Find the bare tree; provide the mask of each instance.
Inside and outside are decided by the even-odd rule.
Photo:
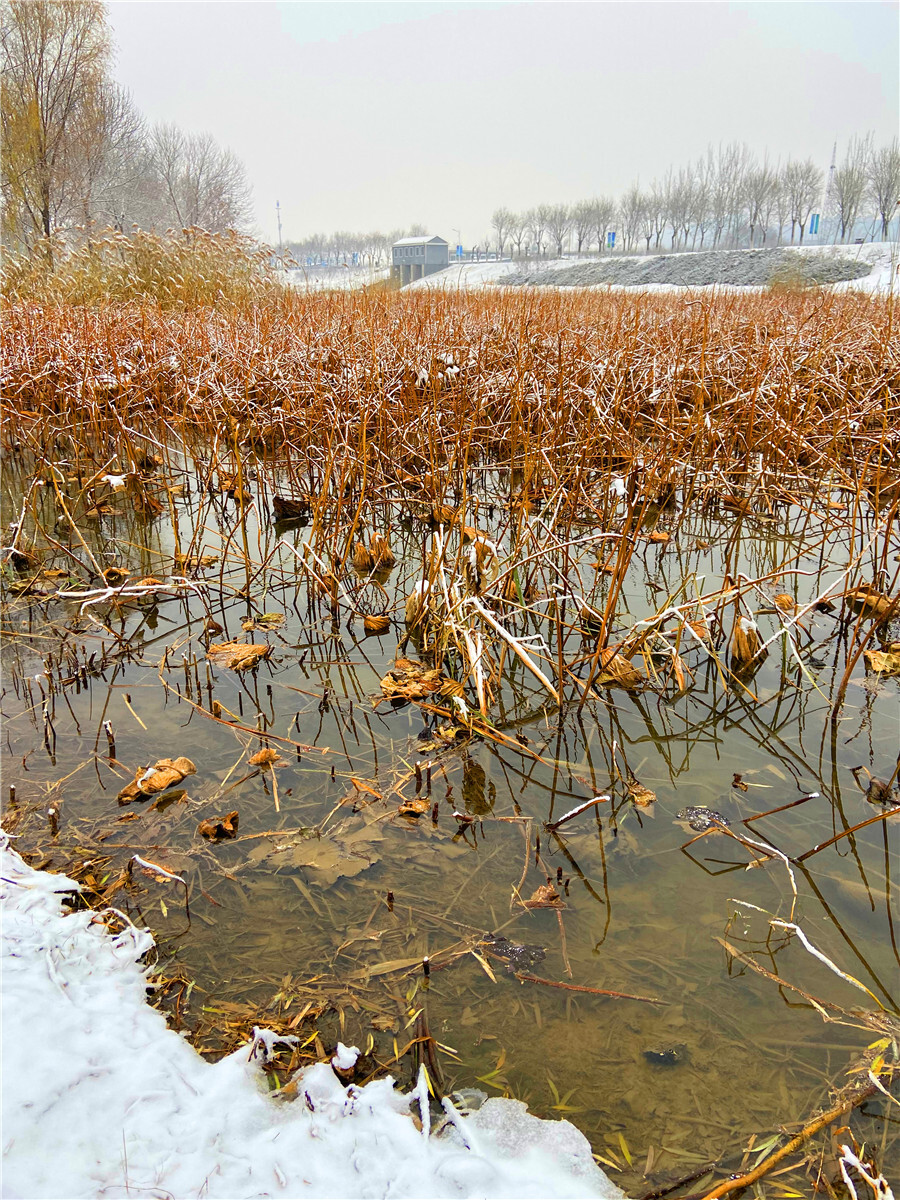
[[[561,257],[563,253],[563,244],[571,228],[572,218],[570,207],[564,205],[556,205],[547,207],[546,219],[547,229],[555,244],[557,257]]]
[[[614,224],[617,212],[617,205],[610,197],[598,197],[591,201],[593,212],[593,237],[601,254],[605,249],[607,234]]]
[[[640,235],[642,218],[645,207],[645,198],[636,182],[626,192],[623,196],[619,206],[623,243],[626,250],[633,249],[636,241]]]
[[[35,236],[50,236],[66,201],[72,153],[72,132],[77,123],[85,123],[107,73],[110,45],[105,8],[99,0],[2,0],[2,124],[3,146],[2,184],[6,233],[29,242]]]
[[[645,252],[650,253],[650,243],[654,235],[656,224],[656,195],[651,191],[645,195],[641,210],[639,228],[640,235],[645,244]]]
[[[540,205],[528,211],[526,218],[529,236],[536,249],[538,258],[542,257],[543,251],[543,240],[547,231],[550,215],[550,205]]]
[[[747,146],[734,141],[714,150],[711,145],[706,152],[705,171],[709,189],[710,223],[713,235],[713,248],[717,247],[729,234],[732,241],[736,240],[737,232],[743,207],[741,197],[743,181],[752,159]]]
[[[777,174],[777,180],[772,194],[773,212],[777,222],[778,232],[776,245],[782,245],[784,227],[790,218],[790,195],[784,177],[784,172],[781,168]]]
[[[690,168],[680,168],[677,175],[670,169],[664,182],[663,191],[665,202],[666,216],[671,232],[672,249],[678,249],[683,238],[686,243],[690,228],[693,199],[693,177]]]
[[[156,125],[151,136],[152,157],[170,209],[170,219],[182,228],[197,226],[215,232],[246,226],[252,217],[251,192],[244,166],[232,152],[219,146],[210,134],[186,134],[175,125]]]
[[[887,241],[890,223],[897,211],[897,206],[900,201],[900,146],[896,136],[891,143],[871,152],[868,166],[870,192],[880,217],[882,239]]]
[[[700,158],[692,168],[693,175],[690,199],[690,216],[693,232],[692,249],[696,247],[698,235],[701,250],[712,223],[712,190],[714,183],[714,169],[708,158]]]
[[[509,235],[511,243],[515,248],[515,253],[517,258],[521,258],[523,253],[523,243],[525,242],[528,232],[528,222],[526,214],[511,214],[509,230]]]
[[[572,227],[575,237],[577,253],[581,255],[584,246],[590,239],[593,228],[593,201],[587,200],[578,203],[571,209]]]
[[[802,245],[806,225],[816,203],[821,196],[823,184],[823,175],[812,159],[802,160],[789,160],[782,173],[782,181],[787,194],[787,201],[791,227],[791,243],[794,242],[795,233],[798,226],[800,233],[799,241]]]
[[[851,236],[869,185],[869,169],[872,150],[872,135],[862,137],[854,136],[850,138],[845,155],[841,163],[833,172],[828,195],[829,204],[837,219],[840,240],[845,241]]]
[[[494,212],[491,219],[491,225],[496,235],[499,255],[502,259],[505,244],[509,237],[514,216],[511,211],[502,206]]]
[[[73,125],[70,147],[66,190],[69,194],[71,219],[79,220],[89,242],[95,227],[114,225],[122,229],[128,214],[136,224],[143,225],[159,211],[159,191],[154,186],[148,169],[144,123],[129,94],[112,83],[98,88]]]
[[[654,249],[658,251],[661,249],[661,243],[664,235],[666,223],[666,208],[663,188],[655,181],[650,191],[650,211],[652,218],[654,245]]]
[[[753,246],[757,229],[762,228],[764,243],[766,239],[766,227],[768,216],[771,211],[773,194],[777,183],[777,174],[770,166],[765,157],[762,164],[753,165],[747,172],[744,178],[744,203],[749,229],[749,243]]]

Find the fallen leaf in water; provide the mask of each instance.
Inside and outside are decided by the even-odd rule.
[[[174,559],[175,565],[182,570],[194,570],[206,568],[215,564],[218,560],[218,556],[210,554],[199,555],[181,554],[175,554]]]
[[[555,887],[549,883],[538,887],[529,899],[520,902],[526,909],[549,908],[562,908],[566,907]]]
[[[139,797],[147,797],[165,791],[173,785],[179,783],[187,776],[196,773],[196,767],[192,761],[184,756],[174,760],[167,758],[158,760],[153,766],[139,769],[135,775],[135,779],[120,791],[117,798],[120,804],[126,804]]]
[[[161,812],[174,803],[179,803],[185,800],[187,793],[185,789],[174,789],[159,795],[149,807],[148,811],[156,811]]]
[[[418,798],[404,801],[397,810],[399,815],[404,817],[417,818],[421,816],[429,810],[430,806],[428,801]]]
[[[382,614],[366,614],[363,619],[363,623],[364,631],[367,636],[375,636],[384,634],[389,630],[391,622],[389,616]]]
[[[227,642],[218,644],[211,644],[208,649],[207,655],[216,665],[237,671],[254,668],[263,659],[269,656],[272,648],[266,644]]]
[[[618,686],[631,691],[641,686],[644,681],[644,676],[628,659],[618,652],[617,647],[608,647],[601,652],[598,665],[597,683],[603,686]]]
[[[402,658],[396,661],[394,667],[390,669],[381,681],[381,691],[387,697],[393,699],[420,700],[432,693],[440,690],[443,680],[442,672],[438,669],[426,669],[423,664],[408,659]]]
[[[124,584],[130,574],[129,570],[117,567],[110,567],[103,571],[103,577],[108,586],[115,587],[120,586]]]
[[[793,597],[788,594],[778,594],[773,597],[773,602],[777,609],[789,615],[793,615],[795,613],[797,606]]]
[[[888,782],[872,776],[866,789],[865,798],[871,803],[881,805],[889,805],[900,804],[900,789],[890,787]]]
[[[380,857],[374,844],[383,840],[383,834],[377,826],[363,825],[355,829],[317,837],[313,832],[293,836],[274,844],[255,846],[248,855],[249,864],[269,870],[285,869],[289,871],[301,868],[307,872],[310,884],[329,886],[341,878],[356,876],[370,867]]]
[[[311,508],[311,498],[303,496],[297,497],[283,497],[279,495],[273,495],[271,505],[276,520],[280,521],[299,520],[308,516]]]
[[[626,787],[627,794],[634,804],[640,807],[647,807],[651,804],[656,801],[657,797],[656,793],[647,788],[638,781],[633,778],[627,782]]]
[[[279,753],[275,750],[270,748],[263,748],[248,759],[249,764],[256,766],[268,766],[278,761],[280,757]]]
[[[397,1032],[399,1027],[399,1023],[397,1019],[386,1015],[377,1015],[372,1018],[370,1023],[373,1029],[379,1032]]]
[[[647,535],[648,539],[651,543],[662,544],[668,543],[671,539],[671,535],[665,531],[655,530]]]
[[[234,838],[237,834],[239,819],[239,812],[235,810],[222,817],[203,820],[198,825],[198,833],[209,840],[215,841]]]
[[[749,785],[743,781],[742,775],[738,773],[734,773],[731,786],[736,789],[746,792],[749,790]]]
[[[280,612],[261,613],[255,617],[246,619],[242,623],[242,630],[249,631],[257,629],[272,629],[280,627],[284,622],[284,614]]]
[[[861,585],[850,590],[844,595],[850,606],[864,617],[873,618],[879,623],[884,623],[893,617],[900,608],[900,597],[892,598],[878,591],[870,585]]]
[[[406,970],[412,967],[420,966],[422,961],[422,955],[412,958],[387,960],[352,974],[349,978],[354,979],[363,978],[367,976],[378,976],[400,970]]]
[[[900,675],[900,653],[892,651],[864,650],[864,656],[866,667],[874,672],[887,676]]]

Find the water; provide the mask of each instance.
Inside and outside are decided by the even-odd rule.
[[[298,559],[311,528],[256,521],[281,481],[259,468],[242,528],[235,501],[200,491],[186,467],[168,517],[139,521],[117,492],[114,514],[79,526],[97,560],[131,570],[131,578],[171,576],[177,548],[219,560],[189,573],[199,586],[114,602],[56,597],[67,579],[7,571],[3,637],[4,821],[36,864],[77,871],[100,895],[135,852],[189,881],[190,925],[179,886],[142,875],[111,899],[156,933],[169,1009],[208,1054],[223,1051],[255,1023],[296,1029],[311,1056],[342,1038],[367,1050],[366,1066],[410,1078],[426,1032],[436,1040],[444,1088],[474,1086],[526,1100],[536,1114],[571,1118],[633,1193],[720,1157],[734,1170],[746,1145],[814,1112],[875,1033],[824,1022],[807,1000],[729,959],[722,937],[792,984],[846,1008],[898,1010],[896,817],[874,823],[794,866],[795,898],[787,866],[717,831],[699,839],[676,814],[690,804],[720,811],[737,835],[771,843],[793,858],[881,811],[865,800],[866,772],[887,778],[896,763],[900,710],[898,683],[853,669],[837,719],[831,719],[852,623],[843,607],[803,619],[794,655],[778,640],[755,675],[736,682],[695,643],[680,650],[689,672],[684,691],[662,683],[668,658],[653,659],[659,682],[639,692],[603,688],[579,710],[576,686],[596,643],[576,627],[574,594],[602,610],[610,579],[590,566],[610,545],[587,541],[569,551],[563,651],[570,685],[562,711],[515,657],[495,655],[494,738],[468,735],[463,721],[382,698],[379,685],[403,637],[402,609],[435,539],[397,497],[381,505],[369,525],[388,532],[399,564],[372,586],[350,569],[342,582],[358,610],[391,612],[389,633],[368,638],[346,603],[335,621]],[[651,524],[674,535],[667,545],[646,542],[634,557],[616,613],[620,631],[665,606],[716,591],[724,576],[772,577],[745,592],[765,637],[778,628],[770,597],[786,591],[804,604],[837,579],[855,553],[868,565],[876,516],[782,509],[772,520],[678,510],[653,510]],[[118,805],[117,792],[156,758],[183,755],[197,765],[171,803]],[[514,978],[481,942],[489,931],[546,951],[527,973],[556,983],[621,992],[663,1002],[611,998]],[[272,654],[253,671],[235,672],[207,662],[206,643],[236,639],[269,644]],[[854,1117],[856,1136],[876,1146],[883,1170],[899,1158],[885,1109],[873,1101]],[[478,525],[509,544],[502,475],[483,474]],[[843,982],[767,918],[793,915],[813,943],[872,994]],[[538,559],[532,619],[517,618],[517,633],[553,630],[540,616],[560,576]],[[209,844],[197,823],[238,810],[238,839]],[[4,519],[16,517],[29,476],[10,464]],[[519,902],[550,881],[564,907],[525,909]],[[55,513],[45,493],[26,520],[52,530]],[[272,769],[256,769],[246,760],[267,743],[282,756]],[[598,794],[611,797],[551,831],[545,826]],[[73,558],[51,546],[40,567],[74,570]],[[83,558],[77,534],[57,530],[52,539]],[[243,622],[276,611],[284,622],[244,631]],[[397,815],[401,801],[427,800],[419,819]],[[813,793],[819,795],[758,822],[746,819]],[[546,516],[531,515],[535,545],[547,544]],[[725,610],[717,658],[724,664],[732,609]],[[646,805],[633,803],[635,783],[656,794]],[[430,707],[449,711],[447,697],[432,695]],[[550,675],[559,646],[550,639]]]

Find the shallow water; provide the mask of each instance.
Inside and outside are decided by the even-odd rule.
[[[492,717],[500,742],[477,736],[414,703],[393,707],[378,690],[403,635],[402,608],[434,538],[400,501],[384,503],[375,522],[389,533],[399,565],[379,577],[387,597],[350,570],[345,591],[360,606],[386,604],[394,619],[388,634],[364,638],[361,619],[331,618],[293,552],[310,536],[307,527],[255,521],[281,482],[260,472],[243,528],[233,501],[199,492],[187,472],[170,517],[141,523],[125,510],[81,528],[97,559],[165,580],[178,546],[220,558],[190,573],[196,587],[117,602],[56,595],[68,581],[39,576],[29,592],[7,572],[3,639],[4,818],[36,863],[63,869],[94,860],[99,888],[136,853],[186,878],[190,890],[190,927],[178,886],[146,878],[111,901],[147,922],[159,939],[161,972],[195,982],[177,1015],[214,1050],[216,1024],[291,1019],[309,1002],[327,1007],[319,1022],[301,1021],[302,1039],[354,1041],[384,1064],[426,1025],[437,1042],[445,1089],[470,1086],[527,1100],[534,1113],[572,1118],[635,1195],[660,1176],[735,1153],[815,1111],[873,1033],[826,1023],[806,1000],[732,961],[715,938],[725,937],[783,978],[844,1007],[898,1009],[897,817],[875,822],[793,867],[797,898],[783,860],[753,860],[747,847],[717,831],[687,846],[694,833],[676,814],[691,804],[718,810],[740,836],[768,841],[793,858],[879,812],[863,795],[867,774],[890,776],[900,741],[900,686],[855,667],[836,721],[831,715],[852,622],[843,608],[805,618],[795,644],[803,666],[778,640],[753,678],[727,681],[699,645],[681,651],[692,674],[686,688],[602,689],[579,710],[575,690],[560,711],[518,661],[507,659]],[[787,573],[750,593],[764,637],[778,629],[769,598],[786,591],[805,604],[835,580],[873,536],[875,513],[858,514],[855,525],[829,514],[783,508],[773,520],[680,512],[677,506],[652,516],[674,539],[635,554],[616,617],[623,631],[665,605],[715,590],[725,575]],[[117,803],[118,791],[155,758],[182,755],[198,767],[166,807]],[[658,999],[658,1005],[521,982],[479,943],[490,930],[547,952],[528,972],[546,980]],[[265,641],[273,651],[255,670],[237,673],[207,662],[207,619],[223,626],[211,639]],[[578,545],[568,568],[569,587],[601,608],[608,582],[591,567],[603,543]],[[812,942],[871,992],[869,996],[839,979],[765,916],[792,913]],[[882,1148],[881,1168],[897,1161],[897,1143],[879,1103],[856,1115],[857,1134]],[[503,480],[484,474],[478,524],[503,541],[507,513],[486,503]],[[212,844],[197,835],[198,822],[238,810],[239,838]],[[549,880],[558,885],[563,909],[526,909],[517,903]],[[573,627],[562,648],[577,678],[594,643]],[[17,515],[26,478],[6,475],[5,522]],[[246,760],[266,743],[282,755],[273,770],[255,770]],[[545,825],[599,794],[611,797],[552,831]],[[271,611],[285,615],[281,626],[243,631],[241,622]],[[397,805],[420,795],[429,805],[419,819],[398,816]],[[817,796],[756,823],[744,820],[813,793]],[[629,779],[656,794],[644,807],[633,802]],[[50,550],[41,568],[68,568],[72,558]],[[391,1068],[406,1076],[415,1068],[414,1049]],[[416,964],[427,954],[433,963],[428,981]],[[54,538],[81,554],[72,533]],[[540,539],[546,515],[528,519]]]

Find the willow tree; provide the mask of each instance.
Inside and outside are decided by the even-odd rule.
[[[76,185],[72,175],[74,149],[84,138],[86,125],[102,107],[97,100],[104,86],[111,51],[105,6],[98,0],[2,0],[2,137],[2,181],[5,234],[28,245],[37,238],[50,236],[66,207],[78,202],[72,193]]]

